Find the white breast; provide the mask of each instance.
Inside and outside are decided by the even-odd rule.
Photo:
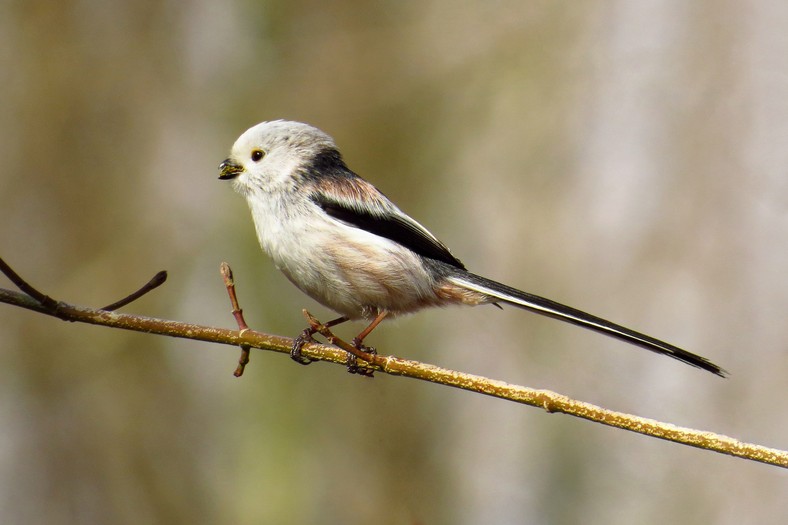
[[[248,200],[261,246],[271,257],[278,268],[300,289],[322,304],[350,318],[370,317],[385,309],[394,314],[408,312],[437,303],[432,280],[418,255],[394,242],[355,227],[346,225],[326,215],[317,205],[297,194],[275,199],[258,193]]]

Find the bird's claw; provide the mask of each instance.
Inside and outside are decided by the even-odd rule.
[[[312,336],[314,332],[309,328],[307,328],[296,338],[290,352],[291,359],[302,365],[306,365],[311,364],[314,360],[305,356],[303,356],[301,351],[304,345],[308,343],[315,342]]]
[[[367,368],[360,368],[358,365],[358,356],[348,352],[347,357],[347,369],[348,373],[355,374],[366,377],[373,377],[374,370]],[[377,350],[373,347],[365,347],[361,342],[354,338],[353,346],[360,351],[372,356],[377,355]]]

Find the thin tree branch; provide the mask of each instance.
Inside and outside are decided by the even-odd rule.
[[[51,298],[40,292],[22,278],[0,257],[0,270],[23,292],[28,295],[42,305],[53,311],[57,309],[57,302]]]
[[[788,469],[788,452],[740,441],[724,435],[687,428],[606,409],[547,390],[533,389],[466,373],[446,369],[425,363],[388,356],[375,356],[372,363],[359,361],[358,365],[389,374],[418,379],[541,408],[550,413],[562,413],[622,429],[678,443]],[[121,313],[63,303],[38,293],[38,298],[12,290],[0,289],[0,302],[17,306],[66,320],[182,338],[236,346],[247,345],[255,348],[289,354],[294,339],[249,330],[239,331]],[[346,365],[347,353],[339,348],[309,342],[302,349],[303,355],[313,360]],[[0,270],[7,274],[7,265],[0,260]]]
[[[232,308],[231,312],[237,323],[241,335],[250,329],[243,316],[243,311],[240,307],[236,294],[233,275],[232,271],[228,263],[222,262],[220,266],[220,273],[222,277],[229,296]],[[239,359],[238,365],[234,373],[234,377],[241,377],[250,358],[250,346],[247,344],[241,344],[241,355]]]
[[[160,271],[147,283],[138,290],[124,298],[102,308],[103,310],[114,311],[138,299],[159,286],[165,282],[167,278],[167,271]]]

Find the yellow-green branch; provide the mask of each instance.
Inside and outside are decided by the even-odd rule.
[[[358,361],[359,368],[427,381],[541,408],[551,413],[562,413],[618,428],[682,444],[781,467],[788,468],[788,452],[744,442],[719,434],[687,428],[606,409],[547,390],[533,389],[471,374],[450,370],[421,362],[389,356],[375,356],[372,363]],[[54,300],[30,288],[39,298],[17,291],[0,289],[0,302],[24,308],[68,321],[84,323],[234,346],[249,347],[283,353],[290,353],[294,339],[248,330],[232,330],[148,317],[74,305]],[[339,348],[310,342],[302,348],[302,355],[312,360],[329,362],[343,365],[347,364],[347,353]],[[135,292],[136,298],[142,293]]]

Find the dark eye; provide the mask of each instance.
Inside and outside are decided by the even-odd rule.
[[[251,156],[251,160],[255,162],[257,162],[261,160],[264,156],[264,152],[262,150],[256,149],[252,151]]]

